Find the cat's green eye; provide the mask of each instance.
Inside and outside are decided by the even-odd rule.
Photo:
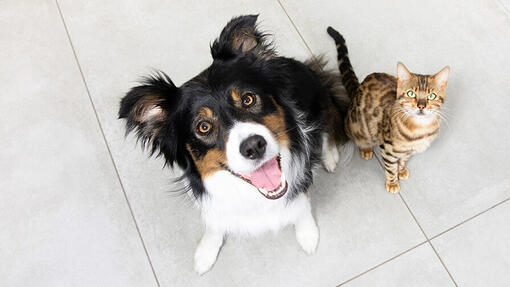
[[[407,96],[411,98],[415,98],[416,96],[415,92],[411,90],[410,89],[407,93]]]
[[[428,95],[428,100],[434,100],[436,98],[436,94],[434,93],[432,93]]]

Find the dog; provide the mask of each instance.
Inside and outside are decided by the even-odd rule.
[[[343,122],[349,101],[338,80],[340,76],[323,71],[324,61],[314,58],[304,63],[277,55],[266,34],[257,29],[257,14],[232,18],[211,46],[213,64],[178,88],[163,71],[147,77],[141,85],[131,89],[121,100],[119,118],[126,120],[126,133],[134,131],[144,147],[153,154],[162,155],[168,165],[180,167],[183,171],[182,179],[188,187],[187,191],[200,210],[206,228],[195,252],[195,271],[202,275],[213,266],[226,235],[256,235],[269,231],[276,231],[289,224],[294,225],[297,241],[305,252],[310,254],[315,251],[319,238],[319,231],[313,216],[307,191],[313,180],[312,168],[322,161],[328,171],[334,171],[339,158],[338,145],[347,141]]]

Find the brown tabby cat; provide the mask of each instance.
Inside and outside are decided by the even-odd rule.
[[[386,190],[391,193],[399,192],[399,179],[408,179],[409,173],[406,164],[412,154],[425,151],[438,134],[440,120],[440,109],[446,98],[445,90],[450,69],[448,65],[435,75],[421,75],[412,73],[401,63],[397,63],[397,77],[383,73],[375,73],[368,75],[360,85],[349,60],[344,38],[334,28],[328,27],[328,33],[335,41],[338,54],[338,62],[343,84],[352,100],[345,123],[347,133],[360,149],[361,157],[367,160],[371,159],[373,155],[373,147],[379,145],[384,163],[386,178]]]

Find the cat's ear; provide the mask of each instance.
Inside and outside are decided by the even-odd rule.
[[[449,74],[450,70],[450,68],[451,67],[447,66],[443,68],[443,69],[433,76],[433,79],[435,84],[443,89],[446,87]]]
[[[411,76],[411,74],[409,71],[402,62],[398,62],[397,65],[397,79],[399,83],[401,83],[410,80]]]

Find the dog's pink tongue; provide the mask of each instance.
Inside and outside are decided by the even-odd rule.
[[[276,189],[280,185],[281,177],[281,171],[278,165],[276,158],[273,158],[265,163],[259,168],[251,173],[249,176],[251,183],[258,188],[262,188],[268,191],[272,191]]]

